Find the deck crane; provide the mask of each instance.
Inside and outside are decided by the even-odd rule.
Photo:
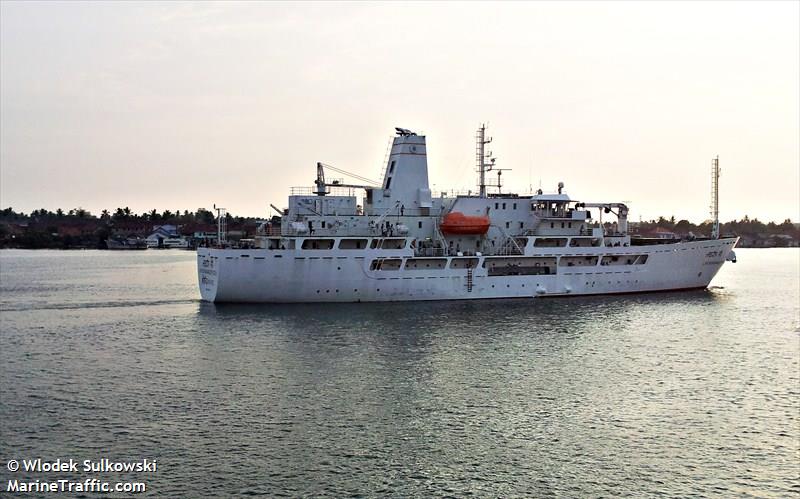
[[[320,162],[317,162],[317,177],[315,181],[316,188],[315,193],[319,196],[324,196],[328,194],[328,187],[341,187],[352,188],[371,189],[380,186],[379,182],[370,179]],[[336,180],[330,182],[326,182],[325,173],[326,168],[351,177],[368,184],[369,185],[359,184],[346,184]]]

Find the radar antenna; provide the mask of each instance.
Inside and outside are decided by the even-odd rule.
[[[399,127],[395,127],[395,130],[398,136],[416,136],[417,134],[408,129],[403,128]]]

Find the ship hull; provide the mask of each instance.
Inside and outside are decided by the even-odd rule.
[[[386,251],[378,250],[349,251],[345,250],[306,251],[300,250],[235,249],[200,248],[197,253],[199,283],[202,299],[209,302],[256,303],[366,302],[550,297],[633,293],[706,288],[729,256],[737,241],[736,237],[645,246],[574,248],[547,248],[521,257],[551,258],[556,262],[553,273],[529,275],[493,275],[487,268],[487,260],[499,261],[498,257],[485,256],[473,257],[473,268],[453,268],[455,257],[448,257],[446,267],[437,269],[407,268],[405,263],[396,269],[375,269],[374,260],[384,258],[422,261],[407,250]],[[597,264],[584,266],[562,265],[569,259],[597,257]],[[647,260],[645,264],[615,264],[642,260]],[[614,264],[602,264],[613,257]]]

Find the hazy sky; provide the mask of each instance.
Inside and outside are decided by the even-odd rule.
[[[0,7],[0,206],[24,210],[85,207],[94,213],[127,205],[135,211],[224,206],[236,214],[267,216],[269,202],[284,208],[290,186],[311,186],[318,160],[377,179],[395,125],[427,134],[430,177],[437,190],[474,188],[474,132],[481,121],[488,121],[498,162],[509,188],[526,192],[530,186],[552,190],[563,180],[571,197],[587,201],[629,201],[634,219],[673,215],[698,221],[708,218],[711,158],[721,156],[721,219],[749,216],[767,220],[800,219],[800,2],[774,2],[354,3],[153,3],[1,2]]]

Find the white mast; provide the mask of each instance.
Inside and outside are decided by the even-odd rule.
[[[492,138],[486,139],[485,134],[486,127],[483,123],[478,130],[476,136],[476,165],[479,176],[479,195],[482,199],[486,197],[486,183],[485,176],[486,172],[491,171],[494,164],[495,160],[486,157],[491,156],[491,152],[487,155],[485,149],[485,145],[491,142]],[[487,159],[491,159],[489,163],[487,163]]]
[[[719,178],[720,174],[719,159],[718,156],[712,160],[712,186],[711,195],[712,201],[710,213],[713,221],[711,238],[716,239],[720,238],[719,217]]]
[[[217,243],[218,247],[224,247],[224,243],[226,242],[226,221],[227,213],[225,208],[218,208],[214,203],[214,208],[217,213]]]

